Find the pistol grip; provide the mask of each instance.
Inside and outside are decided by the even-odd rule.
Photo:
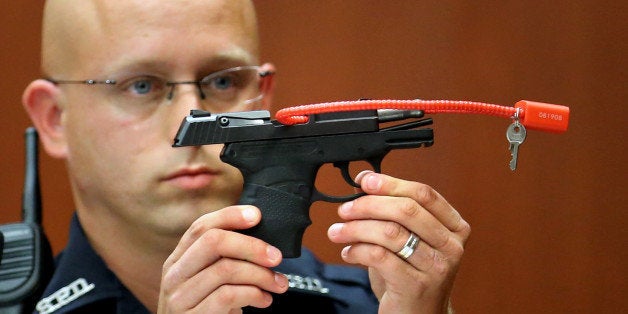
[[[302,238],[306,228],[311,224],[309,213],[309,209],[310,203],[309,198],[303,197],[297,194],[289,193],[271,187],[255,184],[245,183],[243,192],[238,203],[253,205],[260,209],[262,218],[259,224],[249,229],[240,232],[260,239],[278,248],[286,258],[299,257],[301,253],[301,248]]]

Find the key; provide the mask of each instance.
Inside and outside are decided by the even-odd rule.
[[[516,169],[517,165],[518,152],[518,148],[524,141],[526,137],[526,130],[524,126],[517,121],[515,121],[508,127],[507,131],[506,136],[510,144],[510,151],[512,157],[510,163],[510,168],[513,172]]]

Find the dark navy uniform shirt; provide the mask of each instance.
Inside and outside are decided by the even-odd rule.
[[[37,306],[36,313],[148,313],[148,311],[107,267],[88,242],[76,215],[72,219],[70,230],[70,237],[67,247],[57,258],[55,272],[42,297]],[[355,313],[364,314],[377,312],[378,301],[372,293],[366,271],[361,268],[324,264],[317,260],[311,252],[304,248],[301,258],[284,260],[275,270],[285,274],[289,281],[289,289],[285,294],[273,295],[273,304],[267,309],[245,308],[244,313]]]

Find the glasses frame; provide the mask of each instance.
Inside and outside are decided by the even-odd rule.
[[[174,96],[174,90],[177,85],[188,84],[192,84],[196,86],[199,92],[200,99],[205,99],[206,96],[201,87],[202,83],[209,77],[215,76],[222,73],[253,69],[257,70],[258,74],[261,79],[267,78],[267,77],[271,78],[276,73],[272,71],[259,71],[262,66],[240,66],[229,68],[214,72],[198,80],[184,81],[165,81],[165,85],[171,88],[166,97],[170,101]],[[117,85],[117,80],[113,79],[95,80],[96,79],[76,80],[61,80],[48,77],[42,78],[56,85],[72,84],[85,85]],[[261,99],[264,95],[262,87],[262,91],[261,95],[253,99],[247,100],[247,102]]]

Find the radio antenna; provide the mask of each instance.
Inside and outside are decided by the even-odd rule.
[[[26,129],[25,136],[25,177],[22,198],[22,211],[23,221],[29,223],[33,223],[38,225],[42,225],[42,210],[38,163],[38,135],[36,130],[33,126]]]

